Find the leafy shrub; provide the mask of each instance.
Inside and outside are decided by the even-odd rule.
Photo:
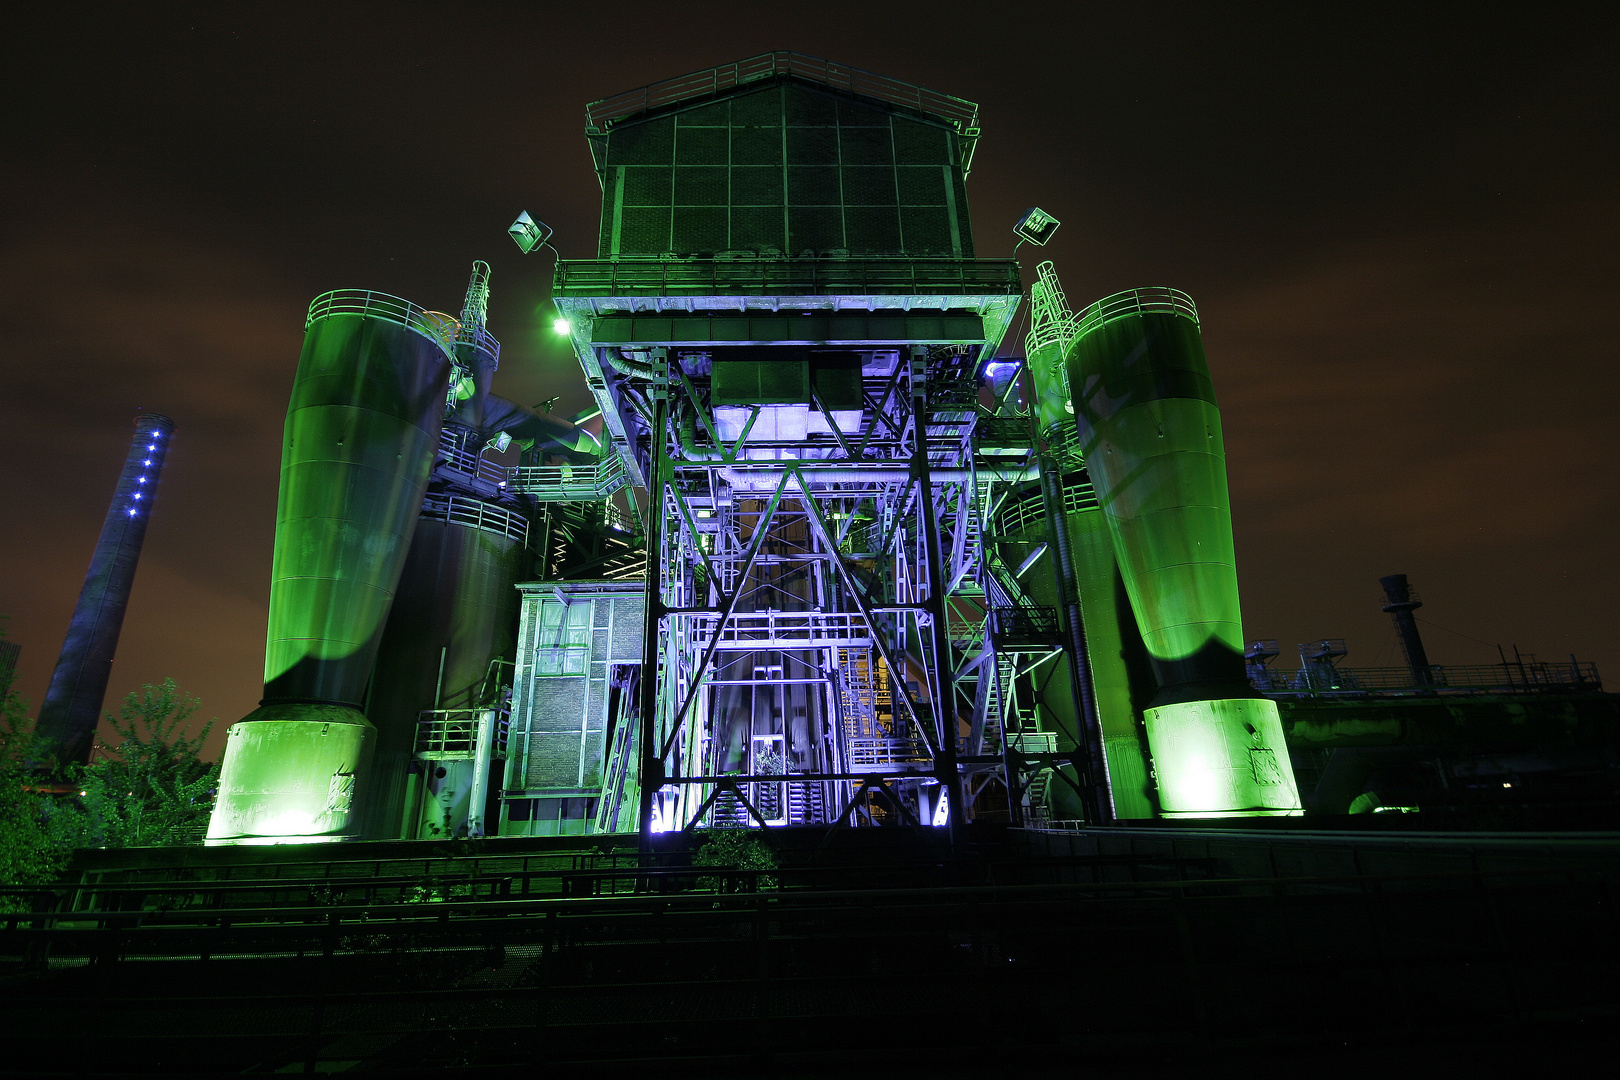
[[[696,866],[744,870],[773,870],[778,867],[774,855],[755,832],[747,829],[716,829],[706,832],[704,842],[692,855],[692,864]],[[749,891],[753,887],[747,878],[729,875],[724,877],[701,876],[696,883],[699,889],[721,892]],[[761,873],[757,877],[757,888],[775,888],[779,881],[774,875]]]

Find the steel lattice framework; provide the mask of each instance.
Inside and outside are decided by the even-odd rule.
[[[730,822],[766,825],[962,819],[988,781],[1005,778],[1010,758],[1054,749],[1047,738],[1018,731],[1014,701],[1018,676],[1057,651],[1050,613],[1028,603],[985,544],[986,522],[1010,490],[1034,478],[1026,425],[979,401],[983,364],[1006,331],[1017,302],[1015,267],[997,267],[1012,286],[999,294],[769,296],[571,296],[565,283],[582,275],[565,262],[557,298],[615,443],[646,486],[645,533],[653,575],[648,582],[647,669],[641,685],[639,814],[644,829],[669,829]],[[753,403],[737,403],[738,378],[809,377],[808,402],[773,401],[771,388],[751,384]],[[884,336],[807,338],[793,331],[811,321],[881,329]],[[779,337],[738,344],[735,332],[743,322],[776,324]],[[626,315],[639,321],[634,345],[623,343]]]

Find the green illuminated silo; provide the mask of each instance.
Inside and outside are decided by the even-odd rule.
[[[1143,716],[1157,777],[1161,809],[1166,816],[1209,817],[1299,813],[1300,805],[1275,703],[1259,696],[1247,684],[1220,417],[1203,349],[1195,307],[1187,296],[1169,289],[1141,289],[1113,295],[1086,309],[1066,357],[1083,454],[1113,540],[1121,574],[1160,688]]]
[[[486,705],[485,694],[511,679],[510,670],[491,669],[492,661],[513,659],[519,599],[515,586],[528,570],[523,517],[502,508],[454,495],[431,497],[417,528],[381,645],[368,714],[376,725],[375,781],[366,795],[365,835],[371,839],[415,838],[415,802],[420,798],[421,776],[411,764],[420,712],[430,709],[469,709]]]
[[[357,790],[363,788],[375,729],[361,711],[375,653],[411,539],[433,462],[444,408],[450,365],[432,319],[407,301],[372,293],[340,292],[321,296],[312,307],[286,422],[267,638],[265,692],[260,708],[231,727],[222,765],[219,795],[208,833],[210,840],[320,839],[353,833]]]

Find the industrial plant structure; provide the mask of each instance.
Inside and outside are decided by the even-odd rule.
[[[882,1069],[900,1077],[1152,1069],[1197,1073],[1229,1058],[1247,1069],[1387,1068],[1392,1059],[1543,1069],[1558,1046],[1583,1063],[1613,1052],[1613,896],[1620,879],[1616,834],[1470,832],[1527,789],[1548,792],[1560,827],[1602,828],[1616,812],[1616,707],[1589,664],[1514,659],[1467,669],[1430,664],[1412,614],[1422,601],[1402,574],[1382,581],[1406,665],[1352,670],[1340,639],[1301,644],[1298,672],[1274,670],[1279,645],[1243,636],[1219,411],[1193,300],[1170,287],[1134,288],[1073,309],[1049,261],[1026,284],[1015,261],[976,258],[965,187],[980,128],[972,103],[793,53],[772,53],[590,104],[587,137],[604,193],[596,258],[558,261],[552,294],[595,404],[567,420],[490,393],[501,348],[486,328],[490,267],[479,261],[454,315],[367,290],[331,291],[312,303],[286,421],[262,707],[230,727],[207,848],[81,849],[59,883],[0,889],[0,959],[14,1070],[139,1073],[318,1072],[753,1076]],[[112,636],[162,443],[142,427],[59,668],[94,678]],[[541,249],[549,232],[525,212],[511,228],[523,251]],[[1058,222],[1032,209],[1016,231],[1040,245]],[[83,703],[53,729],[65,746],[82,733]]]
[[[485,329],[489,268],[476,264],[459,318],[369,291],[330,292],[312,304],[286,429],[263,707],[231,728],[211,840],[240,841],[682,829],[715,824],[958,823],[1053,813],[1090,821],[1299,813],[1276,707],[1246,682],[1219,419],[1191,299],[1169,288],[1133,289],[1070,313],[1047,263],[1035,290],[1029,367],[1000,355],[1025,291],[1016,261],[976,259],[965,186],[980,128],[973,103],[790,53],[776,53],[591,104],[586,132],[604,193],[597,259],[559,261],[553,295],[602,418],[602,444],[584,430],[489,394],[500,347]],[[514,439],[524,448],[519,467],[495,468],[483,454]]]
[[[1299,788],[1278,702],[1304,715],[1322,703],[1269,681],[1265,644],[1246,646],[1242,629],[1219,410],[1192,298],[1170,287],[1135,288],[1072,309],[1049,261],[1026,290],[1016,261],[976,258],[965,186],[980,131],[972,102],[796,54],[775,52],[590,104],[585,131],[603,192],[597,257],[557,261],[552,296],[596,406],[566,421],[490,393],[501,347],[486,330],[490,268],[476,262],[459,316],[366,290],[326,293],[312,304],[287,421],[262,707],[230,728],[211,843],[675,831],[720,826],[960,825],[974,820],[1112,822],[1300,815],[1317,792]],[[1385,581],[1414,675],[1402,692],[1435,697],[1446,680],[1423,656],[1402,582]],[[1312,727],[1307,751],[1367,745],[1340,717]],[[525,213],[511,230],[527,252],[550,234]],[[1019,235],[1043,244],[1058,222],[1032,210]],[[1596,676],[1572,661],[1563,690],[1597,691]],[[1347,790],[1311,808],[1342,813],[1360,792]],[[1007,340],[1028,292],[1028,338]],[[516,442],[518,465],[489,460]]]

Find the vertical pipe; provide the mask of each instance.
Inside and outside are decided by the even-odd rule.
[[[646,526],[647,563],[640,707],[641,764],[638,791],[638,824],[643,854],[651,851],[653,797],[663,785],[665,769],[657,736],[656,721],[660,686],[658,667],[660,625],[664,611],[662,586],[665,483],[670,472],[665,442],[668,403],[660,393],[654,404],[652,423],[652,465]]]
[[[147,524],[174,423],[166,416],[145,412],[135,418],[135,432],[82,587],[47,694],[39,713],[37,728],[60,763],[85,762],[89,758]]]
[[[475,737],[473,771],[471,780],[467,818],[467,834],[468,838],[484,836],[486,832],[485,813],[488,796],[488,784],[493,754],[494,710],[480,710],[474,730]]]
[[[932,656],[928,658],[936,671],[934,708],[935,726],[939,744],[935,775],[947,794],[949,827],[954,841],[956,831],[966,820],[958,761],[955,698],[945,598],[946,582],[940,536],[933,504],[933,487],[930,481],[926,429],[926,376],[923,358],[912,356],[912,427],[914,442],[912,477],[918,487],[922,518],[924,563],[929,579],[929,592],[923,603],[933,623],[930,636]],[[895,692],[906,693],[902,679]]]
[[[1056,554],[1053,566],[1057,578],[1061,613],[1067,638],[1066,650],[1071,679],[1079,703],[1082,747],[1087,775],[1081,778],[1086,797],[1084,804],[1089,824],[1112,824],[1113,816],[1102,738],[1080,603],[1079,588],[1065,511],[1063,483],[1057,462],[1048,455],[1041,460],[1041,483],[1047,511],[1050,541]]]

